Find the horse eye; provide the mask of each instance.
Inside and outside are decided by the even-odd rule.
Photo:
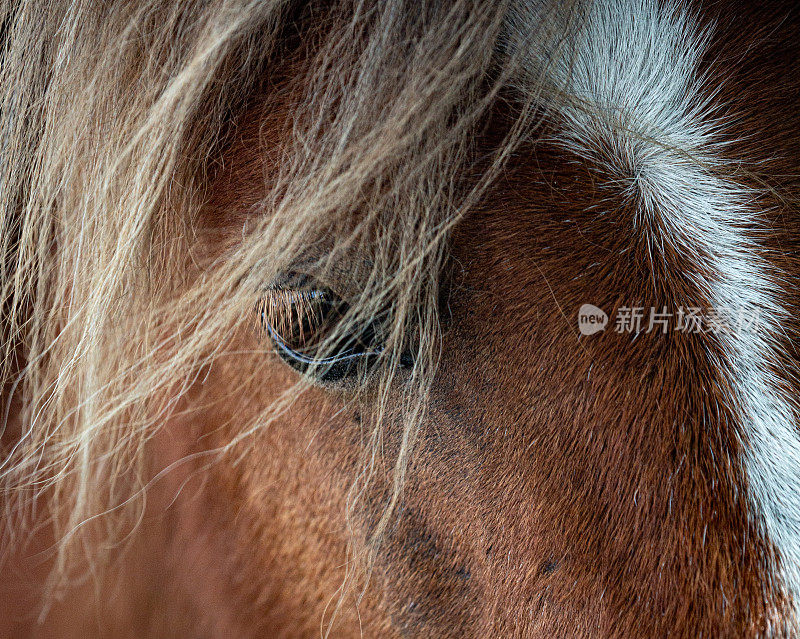
[[[322,381],[335,381],[356,375],[359,369],[374,364],[384,347],[380,337],[380,323],[376,320],[347,331],[345,335],[337,335],[337,329],[347,314],[349,306],[328,288],[303,286],[297,288],[275,288],[267,291],[259,306],[261,324],[274,346],[277,353],[292,367],[302,373],[307,373]]]

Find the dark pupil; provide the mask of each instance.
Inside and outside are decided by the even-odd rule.
[[[272,326],[266,316],[262,313],[262,321],[278,352],[287,363],[300,372],[311,372],[321,381],[335,381],[354,375],[360,366],[368,366],[376,360],[382,349],[377,332],[379,327],[378,322],[373,321],[339,338],[333,346],[329,344],[323,349],[321,347],[327,338],[334,333],[336,326],[348,312],[349,306],[329,290],[323,289],[304,292],[306,308],[301,312],[288,312],[289,321],[280,329]]]

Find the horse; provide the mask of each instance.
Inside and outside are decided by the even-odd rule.
[[[0,8],[0,283],[2,289],[0,635],[8,637],[254,637],[787,638],[800,636],[800,352],[800,208],[800,13],[795,4],[689,0],[381,0],[137,0],[133,2],[2,0]]]

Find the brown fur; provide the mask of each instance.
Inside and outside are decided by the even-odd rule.
[[[717,347],[711,336],[606,334],[578,339],[574,318],[581,303],[593,302],[611,313],[620,306],[706,305],[676,254],[657,265],[649,259],[648,246],[633,232],[632,211],[603,170],[544,142],[533,141],[517,150],[507,169],[449,238],[441,289],[442,355],[402,497],[372,566],[348,591],[330,629],[333,637],[757,637],[781,602],[764,586],[758,566],[773,550],[752,530],[740,467],[742,451],[724,400],[726,388],[711,359]],[[349,527],[344,515],[364,443],[363,411],[372,397],[369,390],[355,402],[347,387],[307,388],[285,415],[218,462],[210,454],[294,383],[296,374],[265,350],[266,339],[255,321],[226,342],[224,352],[204,368],[172,417],[147,445],[148,508],[124,553],[94,580],[67,593],[39,625],[29,618],[33,598],[4,603],[0,635],[22,637],[314,637],[332,621],[352,537],[366,543],[392,492],[393,464],[379,468]],[[798,93],[798,17],[724,4],[706,14],[719,13],[724,27],[710,54],[737,94],[720,96],[752,138],[730,148],[731,157],[769,161],[756,171],[776,191],[761,203],[775,225],[773,262],[797,275]],[[280,113],[253,106],[240,118],[211,183],[191,253],[201,269],[237,241],[252,206],[264,196],[263,175],[275,171],[282,132]],[[503,94],[494,105],[472,153],[478,159],[495,148],[515,119],[514,96]],[[402,446],[402,394],[390,395],[383,446],[386,460],[393,460]],[[4,570],[3,582],[38,588],[43,577],[19,557]],[[344,273],[358,272],[359,252],[338,266]],[[20,556],[52,544],[45,531]],[[765,26],[745,42],[738,35],[754,22]],[[787,305],[799,309],[795,288],[787,291]],[[269,376],[252,377],[269,357]],[[477,181],[482,166],[479,162],[464,182]]]

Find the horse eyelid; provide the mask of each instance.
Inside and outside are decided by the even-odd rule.
[[[326,328],[326,319],[328,328],[340,319],[347,305],[332,292],[326,289],[283,287],[275,287],[266,291],[259,304],[259,312],[262,329],[266,332],[276,352],[291,366],[302,372],[308,372],[309,367],[320,368],[311,372],[322,381],[347,377],[355,370],[355,361],[379,357],[385,349],[374,341],[375,333],[371,333],[368,339],[362,339],[366,334],[357,333],[349,340],[339,344],[339,351],[324,357],[317,357],[305,351],[305,346],[313,343],[313,335]],[[310,338],[306,345],[306,337]]]
[[[312,365],[320,365],[333,364],[355,360],[360,358],[379,355],[383,352],[382,348],[373,349],[359,353],[351,350],[341,355],[332,356],[320,358],[314,358],[303,354],[289,346],[283,338],[269,323],[264,317],[264,324],[271,338],[279,350],[301,363]]]

